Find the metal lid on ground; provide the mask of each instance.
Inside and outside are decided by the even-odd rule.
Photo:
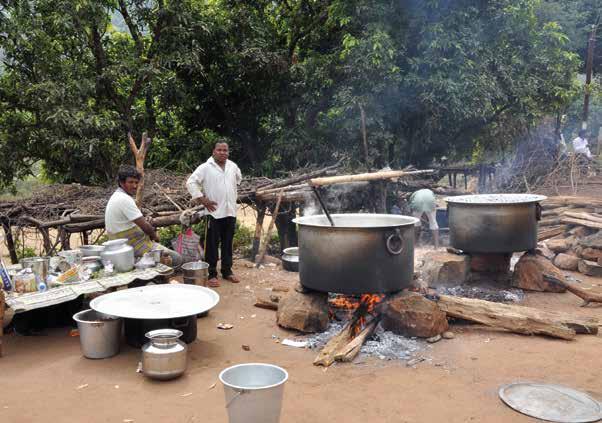
[[[202,286],[178,284],[170,284],[166,285],[153,285],[119,291],[101,296],[91,301],[90,307],[98,312],[119,317],[135,319],[171,319],[192,316],[208,311],[217,305],[219,301],[219,295],[215,291]]]
[[[449,203],[473,205],[502,205],[506,204],[509,205],[524,204],[538,202],[545,200],[548,197],[541,195],[519,193],[521,194],[487,194],[467,195],[447,197],[444,200]]]

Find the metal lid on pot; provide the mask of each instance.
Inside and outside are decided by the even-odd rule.
[[[460,196],[446,197],[445,202],[453,204],[480,205],[511,205],[533,203],[542,201],[548,198],[546,196],[531,194],[479,194],[477,195],[464,195]]]

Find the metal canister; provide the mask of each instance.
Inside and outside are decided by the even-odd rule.
[[[187,367],[187,347],[185,343],[179,340],[183,333],[181,331],[173,329],[158,329],[146,333],[145,336],[151,341],[142,346],[142,363],[143,373],[147,376],[154,379],[165,380],[173,379],[182,375],[185,371]]]

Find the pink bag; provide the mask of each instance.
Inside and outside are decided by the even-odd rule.
[[[183,259],[183,263],[202,260],[204,257],[204,253],[200,243],[200,237],[189,227],[184,233],[180,233],[177,237],[172,240],[172,248],[181,255]]]

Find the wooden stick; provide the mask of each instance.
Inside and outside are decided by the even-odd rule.
[[[278,188],[264,189],[256,191],[256,195],[259,196],[263,196],[267,194],[279,193],[281,190],[285,192],[299,190],[299,189],[310,188],[310,185],[306,183],[302,184],[294,185],[285,186],[287,187]]]
[[[2,223],[2,224],[5,235],[7,245],[12,264],[18,264],[18,257],[16,253],[16,248],[10,224],[5,222]]]
[[[257,215],[256,224],[252,246],[252,252],[251,257],[255,257],[259,251],[260,244],[261,240],[261,234],[266,211],[265,209],[265,205],[263,202],[259,202],[257,206]]]
[[[310,179],[309,184],[313,186],[321,186],[344,183],[346,182],[369,181],[381,180],[398,178],[408,176],[433,173],[435,171],[431,170],[407,171],[399,170],[397,171],[386,171],[380,172],[349,175],[345,175]]]
[[[167,199],[170,203],[171,202],[181,213],[183,210],[180,205],[175,202],[163,189],[158,183],[156,183],[154,184]]]
[[[342,161],[342,160],[333,165],[314,171],[301,175],[294,177],[288,178],[277,182],[262,186],[261,188],[262,190],[279,188],[284,187],[304,181],[321,176],[339,167]]]
[[[256,267],[258,268],[262,263],[266,253],[270,238],[272,230],[276,220],[279,210],[282,198],[283,191],[279,195],[272,215],[271,220],[264,238],[263,245],[260,245],[259,252],[256,261]]]
[[[581,307],[584,307],[588,305],[592,302],[598,303],[602,303],[602,293],[592,292],[586,290],[574,284],[565,281],[559,280],[554,278],[553,282],[558,284],[566,288],[566,290],[570,292],[584,300],[584,301]]]

